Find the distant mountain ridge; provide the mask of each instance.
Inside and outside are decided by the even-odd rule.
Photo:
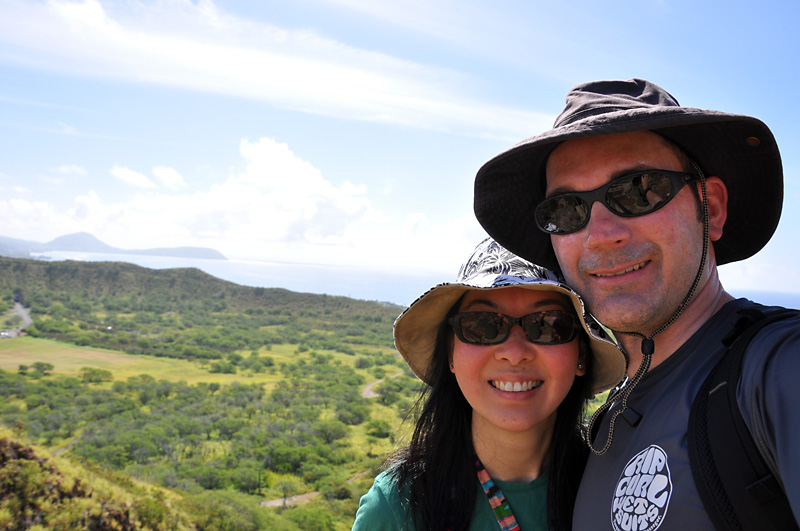
[[[23,258],[35,258],[31,253],[44,253],[52,251],[85,252],[111,254],[144,255],[202,259],[227,260],[225,256],[217,250],[201,247],[156,248],[140,250],[121,249],[106,244],[91,234],[84,232],[61,236],[47,243],[36,242],[0,236],[0,256]]]

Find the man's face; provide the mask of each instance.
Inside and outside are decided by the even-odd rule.
[[[670,318],[687,293],[700,265],[703,233],[702,224],[698,218],[696,201],[689,186],[684,186],[667,206],[647,215],[626,219],[614,214],[601,202],[592,204],[590,219],[585,227],[571,234],[551,236],[552,245],[567,282],[583,296],[590,310],[600,321],[616,330],[650,333]],[[599,137],[568,140],[558,146],[549,157],[547,168],[547,196],[568,191],[586,191],[598,188],[617,176],[648,169],[683,171],[677,155],[659,136],[651,132],[638,132]]]

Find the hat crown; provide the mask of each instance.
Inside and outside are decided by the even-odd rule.
[[[487,238],[477,246],[475,250],[465,263],[461,266],[456,282],[475,285],[483,285],[487,282],[491,285],[499,285],[503,278],[513,277],[526,278],[530,282],[537,280],[545,280],[558,281],[557,275],[543,267],[528,261],[507,250],[493,239]]]
[[[651,82],[640,79],[632,79],[627,81],[594,81],[578,85],[569,91],[566,97],[566,104],[563,112],[555,119],[554,128],[566,126],[590,117],[635,109],[663,107],[681,107],[674,97],[661,87]]]

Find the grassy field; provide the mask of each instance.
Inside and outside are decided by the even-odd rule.
[[[280,371],[257,373],[242,370],[237,374],[226,374],[212,373],[198,362],[178,359],[139,355],[133,355],[111,350],[80,346],[44,339],[25,336],[0,340],[0,369],[10,372],[17,372],[19,365],[31,365],[36,362],[52,363],[54,374],[79,377],[81,367],[92,367],[112,371],[115,380],[125,381],[129,377],[147,374],[158,380],[195,384],[200,382],[230,384],[235,382],[246,383],[256,383],[273,384],[281,379]],[[294,361],[297,357],[295,345],[274,345],[270,351],[261,350],[259,356],[272,358],[276,366]],[[333,353],[325,352],[341,362],[353,366],[355,358],[338,352]],[[374,379],[367,370],[357,370],[370,381]],[[378,349],[385,353],[392,350]]]
[[[16,372],[20,364],[29,366],[38,361],[53,364],[55,374],[79,377],[81,367],[91,367],[109,370],[113,373],[115,379],[125,381],[128,377],[147,374],[158,380],[165,380],[174,382],[183,381],[192,384],[203,382],[217,382],[221,384],[229,384],[235,382],[258,383],[274,383],[280,379],[279,375],[267,372],[259,374],[219,374],[211,373],[197,362],[177,359],[138,355],[131,355],[115,351],[88,347],[84,347],[43,339],[27,337],[0,340],[0,369],[10,372]],[[272,351],[262,352],[262,356],[271,356],[276,364],[291,360],[294,347],[287,345],[275,347]]]

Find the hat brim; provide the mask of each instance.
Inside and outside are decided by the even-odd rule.
[[[574,123],[553,129],[524,141],[490,160],[478,171],[475,182],[474,209],[479,222],[489,234],[510,251],[526,259],[554,270],[560,270],[553,251],[549,236],[537,227],[533,214],[536,207],[545,197],[547,159],[558,144],[568,139],[644,131],[653,131],[662,135],[681,148],[698,163],[707,176],[718,176],[728,188],[728,214],[722,237],[713,244],[718,265],[748,258],[758,252],[769,240],[777,227],[783,203],[783,172],[778,146],[768,127],[758,119],[746,116],[685,107],[666,107],[656,109],[640,108],[617,111],[587,118]]]
[[[394,336],[395,346],[415,374],[428,385],[432,385],[432,376],[430,372],[431,360],[434,353],[439,329],[449,311],[465,292],[472,290],[497,290],[515,287],[538,291],[555,291],[568,297],[579,316],[582,327],[589,339],[589,345],[593,358],[590,388],[593,395],[609,389],[619,383],[625,376],[627,365],[626,357],[613,338],[613,332],[602,326],[586,312],[583,302],[577,293],[558,282],[537,278],[535,281],[489,287],[472,285],[461,283],[444,283],[436,286],[424,294],[398,317],[394,325]]]

